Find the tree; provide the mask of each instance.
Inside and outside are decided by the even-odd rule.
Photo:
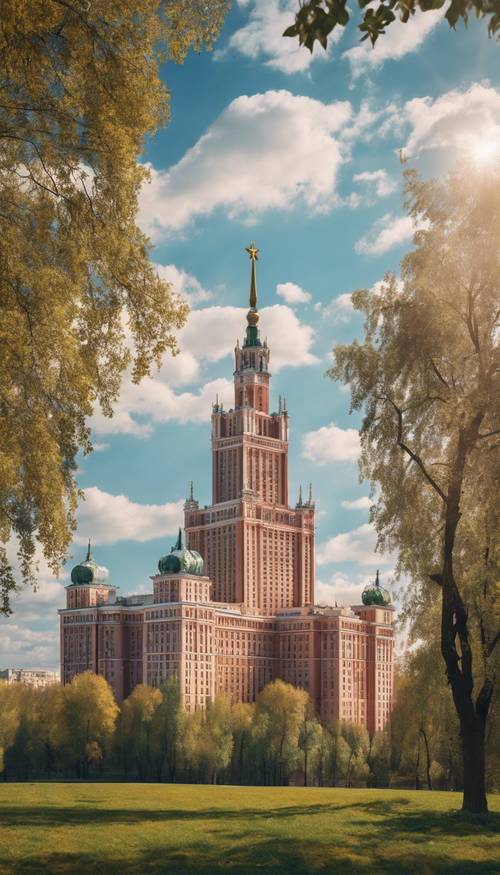
[[[127,759],[135,762],[139,779],[143,781],[149,777],[151,770],[153,721],[162,701],[162,694],[159,689],[143,684],[138,684],[129,696],[122,704],[120,718],[120,732],[122,744],[126,750]]]
[[[87,777],[89,766],[103,761],[110,747],[119,710],[114,699],[111,687],[102,676],[87,671],[74,677],[70,683],[64,687],[61,706],[60,735],[60,743],[66,763],[74,768],[77,776]]]
[[[310,700],[305,708],[304,719],[300,731],[298,741],[298,745],[303,753],[304,786],[308,786],[308,778],[311,765],[314,767],[316,759],[320,751],[323,739],[323,729],[315,713]]]
[[[193,781],[193,775],[196,775],[197,780],[201,782],[201,770],[202,758],[201,743],[203,731],[203,715],[201,711],[195,711],[186,715],[185,723],[181,746],[184,760],[188,770],[188,777],[189,781]]]
[[[231,707],[230,699],[225,694],[219,694],[213,700],[208,700],[202,722],[202,730],[199,742],[201,764],[212,783],[217,783],[219,774],[225,770],[230,763],[233,746]]]
[[[298,764],[298,741],[301,728],[304,722],[305,712],[309,697],[305,690],[296,688],[280,679],[268,684],[259,694],[256,701],[254,728],[254,737],[258,742],[259,753],[263,764],[264,780],[276,784],[286,783],[290,771]]]
[[[390,740],[387,732],[378,731],[371,738],[367,757],[367,761],[369,769],[368,782],[369,786],[376,787],[386,787],[389,785],[390,773]]]
[[[351,755],[351,750],[341,731],[342,724],[337,719],[333,723],[327,726],[327,736],[329,739],[329,775],[331,785],[335,787],[338,782],[345,780],[347,773]]]
[[[181,701],[179,681],[175,676],[164,681],[160,686],[162,700],[153,716],[153,733],[156,768],[158,780],[161,780],[164,768],[166,765],[169,781],[175,781],[177,764],[177,757],[185,719]]]
[[[299,44],[307,48],[312,52],[316,41],[326,50],[328,37],[338,26],[345,27],[350,20],[350,9],[346,0],[300,0],[300,5],[295,17],[295,22],[286,29],[283,36],[299,39]],[[448,0],[391,0],[367,7],[367,0],[358,0],[359,10],[364,10],[362,20],[358,27],[363,35],[361,41],[370,39],[373,47],[379,37],[384,34],[391,23],[397,20],[407,23],[417,10],[424,12],[444,8]],[[445,15],[450,27],[454,28],[461,18],[466,26],[470,13],[479,18],[488,18],[488,32],[491,37],[500,31],[500,3],[496,0],[449,0]]]
[[[340,724],[340,731],[343,738],[347,744],[349,749],[349,756],[347,764],[345,782],[345,787],[352,787],[352,780],[366,780],[369,773],[369,767],[367,761],[368,754],[370,746],[370,741],[368,733],[364,726],[348,721],[342,721]]]
[[[245,758],[251,734],[252,723],[254,715],[254,705],[243,702],[237,702],[233,704],[231,711],[231,719],[233,738],[232,774],[238,783],[243,783],[245,768]]]
[[[138,163],[145,140],[168,118],[168,93],[159,76],[160,60],[182,61],[190,46],[210,45],[221,26],[228,3],[224,0],[193,3],[188,0],[46,0],[3,0],[0,39],[0,236],[2,240],[0,267],[0,612],[10,613],[9,596],[16,587],[16,579],[4,546],[12,535],[17,540],[21,580],[33,583],[36,540],[55,573],[65,558],[70,540],[78,497],[75,475],[77,451],[90,452],[92,448],[86,421],[97,405],[110,416],[124,369],[132,363],[132,380],[138,382],[167,351],[176,352],[175,332],[185,321],[188,306],[159,278],[149,259],[150,243],[136,224],[138,195],[148,169]]]
[[[362,410],[360,474],[381,490],[372,514],[380,549],[398,550],[398,574],[407,574],[411,582],[407,596],[409,604],[423,602],[431,608],[436,592],[441,594],[440,647],[460,724],[464,777],[463,810],[480,813],[487,810],[485,787],[485,730],[498,667],[498,594],[496,586],[500,566],[498,483],[500,479],[500,375],[498,318],[500,313],[500,173],[463,164],[440,180],[422,181],[414,171],[405,170],[407,209],[419,231],[414,234],[415,249],[402,260],[400,284],[389,274],[378,292],[358,291],[352,295],[354,308],[365,314],[365,342],[336,347],[331,376],[351,385],[352,409]]]

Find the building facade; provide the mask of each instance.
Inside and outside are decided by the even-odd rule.
[[[371,733],[385,726],[390,712],[393,686],[394,611],[378,579],[363,592],[362,603],[349,608],[314,604],[314,509],[311,491],[292,508],[288,498],[288,414],[285,400],[280,398],[276,412],[270,412],[270,349],[260,338],[256,286],[257,251],[252,243],[248,250],[251,260],[250,305],[244,342],[235,347],[234,406],[227,411],[217,399],[212,411],[212,504],[201,507],[191,491],[185,505],[185,547],[181,535],[170,553],[160,559],[151,594],[118,598],[116,588],[108,583],[108,572],[94,561],[89,548],[86,560],[73,569],[65,609],[60,611],[62,683],[88,668],[105,676],[120,701],[139,683],[158,685],[168,676],[177,676],[186,709],[194,710],[221,691],[236,700],[252,701],[266,684],[277,677],[307,690],[322,719],[349,719],[367,726]]]
[[[29,670],[27,669],[15,669],[9,668],[0,671],[0,681],[4,681],[10,684],[17,683],[21,683],[36,687],[43,687],[60,683],[60,678],[59,673],[55,671],[38,669]]]

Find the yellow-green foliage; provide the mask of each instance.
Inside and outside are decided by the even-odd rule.
[[[460,804],[459,794],[402,791],[135,784],[43,784],[0,785],[0,875],[21,875],[45,873],[52,875],[84,875],[91,872],[113,875],[150,875],[231,873],[273,875],[322,873],[328,875],[495,875],[500,868],[500,843],[499,838],[500,798],[492,798],[490,819],[467,819],[451,816]]]
[[[124,368],[131,362],[133,380],[139,380],[167,352],[176,350],[175,332],[186,319],[187,307],[157,275],[149,260],[149,242],[136,225],[137,197],[148,170],[138,163],[145,138],[168,120],[168,92],[158,73],[161,58],[181,62],[190,46],[209,45],[221,26],[227,0],[192,3],[185,0],[95,0],[88,2],[53,0],[3,0],[1,5],[0,72],[0,545],[13,534],[19,538],[22,579],[30,581],[36,536],[52,568],[56,571],[67,552],[78,494],[74,478],[76,452],[92,449],[85,420],[98,404],[109,416]],[[0,552],[0,611],[8,612],[14,578],[3,548]]]

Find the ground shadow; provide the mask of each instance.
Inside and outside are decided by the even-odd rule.
[[[432,811],[408,809],[408,799],[397,797],[337,805],[333,803],[263,808],[146,809],[45,806],[0,806],[1,827],[37,828],[43,830],[72,826],[145,825],[153,822],[166,824],[165,832],[148,840],[146,849],[131,850],[128,859],[111,858],[108,849],[96,846],[95,855],[63,852],[38,853],[17,862],[11,858],[0,859],[0,875],[94,875],[166,875],[172,873],[207,875],[226,873],[274,875],[278,873],[343,875],[442,875],[499,875],[500,858],[483,861],[461,861],[458,869],[451,839],[449,856],[442,843],[432,841],[442,836],[489,840],[500,833],[500,813],[492,813],[486,818],[467,817]],[[310,826],[300,838],[269,835],[265,820],[285,821],[296,817],[309,818]],[[172,835],[168,823],[206,821],[206,840],[200,839],[200,832],[191,838],[183,836],[181,845],[172,846]],[[317,815],[332,816],[332,833],[330,839],[322,823],[318,831],[314,826]],[[352,829],[336,832],[334,815],[340,812]],[[391,858],[390,847],[396,842],[404,848],[398,856]]]
[[[404,811],[409,801],[403,797],[389,800],[373,800],[347,804],[323,803],[304,805],[282,806],[274,808],[230,808],[178,809],[170,808],[140,809],[91,807],[92,803],[86,800],[87,805],[67,807],[56,805],[34,806],[0,805],[0,815],[2,826],[30,826],[47,828],[51,827],[114,824],[153,822],[197,821],[201,820],[226,822],[244,819],[248,821],[273,819],[278,820],[295,817],[311,817],[317,815],[332,815],[341,811],[352,811],[350,818],[353,824],[360,820],[365,820],[365,814],[374,815],[384,820],[377,820],[377,831],[384,830],[394,833],[425,833],[431,830],[435,833],[462,836],[477,834],[490,835],[500,834],[500,813],[492,812],[487,816],[468,816],[446,812],[441,814],[434,811]]]
[[[142,875],[217,875],[230,872],[239,875],[281,875],[288,872],[297,875],[393,875],[417,875],[424,872],[431,875],[498,875],[498,862],[463,862],[457,869],[457,860],[430,854],[407,855],[405,860],[390,860],[383,858],[362,862],[341,848],[329,848],[326,854],[314,842],[295,839],[273,839],[250,841],[243,846],[210,848],[203,842],[191,842],[180,851],[159,845],[129,858],[106,860],[99,855],[61,853],[35,854],[14,865],[5,859],[0,859],[0,873],[7,875],[39,875],[43,872],[52,875]]]

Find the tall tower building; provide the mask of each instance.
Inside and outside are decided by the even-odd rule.
[[[288,504],[288,415],[285,402],[280,397],[277,411],[269,412],[270,373],[269,368],[271,353],[266,341],[260,338],[257,299],[256,265],[258,252],[253,243],[247,249],[251,262],[250,296],[246,331],[242,346],[238,341],[235,348],[234,389],[234,406],[227,411],[217,399],[212,411],[212,505],[201,510],[191,496],[185,507],[185,525],[188,546],[196,550],[204,557],[208,576],[213,582],[213,597],[215,601],[239,603],[270,615],[280,608],[308,606],[314,601],[314,506],[310,497],[306,504],[301,501],[292,509]]]
[[[65,608],[61,610],[61,677],[64,684],[88,668],[107,678],[120,701],[140,682],[155,686],[168,677],[177,677],[184,706],[190,710],[201,708],[218,693],[225,693],[235,701],[252,702],[269,682],[278,677],[308,691],[316,711],[326,720],[347,719],[365,725],[371,734],[387,725],[392,701],[394,638],[391,600],[378,578],[363,591],[362,603],[351,607],[314,604],[314,505],[311,491],[304,502],[301,491],[296,506],[288,505],[288,415],[285,401],[279,398],[277,410],[270,412],[270,364],[273,352],[260,337],[256,271],[258,251],[252,243],[247,249],[251,262],[250,294],[245,337],[235,350],[233,406],[227,410],[217,398],[212,414],[212,504],[201,508],[191,488],[184,506],[186,545],[180,535],[169,553],[161,558],[152,580],[152,592],[121,597],[90,554],[72,570]]]

